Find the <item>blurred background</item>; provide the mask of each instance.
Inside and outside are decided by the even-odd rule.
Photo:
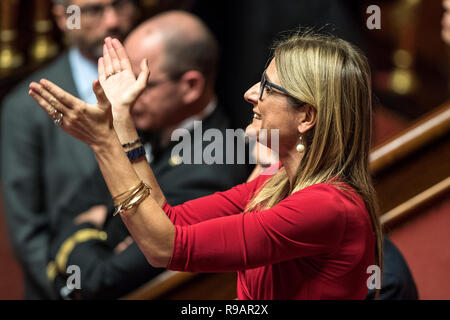
[[[236,128],[244,128],[249,123],[252,111],[243,98],[244,91],[258,81],[269,56],[271,43],[282,31],[296,29],[299,25],[321,27],[358,45],[366,54],[371,64],[375,97],[372,167],[380,203],[385,230],[404,255],[416,283],[420,299],[450,299],[450,231],[449,176],[450,172],[449,123],[449,48],[442,36],[443,2],[439,0],[333,1],[280,1],[247,0],[243,1],[171,0],[136,0],[140,10],[139,22],[165,10],[180,9],[189,11],[201,17],[215,34],[221,47],[220,71],[217,81],[217,92]],[[1,0],[0,5],[0,101],[19,82],[34,71],[48,64],[67,48],[65,39],[54,22],[51,11],[51,0]],[[23,293],[21,270],[10,248],[3,213],[0,210],[0,299],[22,299]],[[381,29],[369,29],[366,22],[371,15],[365,11],[369,5],[379,5],[381,16]]]

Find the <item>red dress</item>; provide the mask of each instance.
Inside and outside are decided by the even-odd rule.
[[[220,192],[173,207],[166,203],[162,208],[175,225],[175,237],[173,254],[167,268],[171,270],[198,272],[213,272],[236,271],[238,275],[237,290],[238,299],[364,299],[368,293],[367,280],[371,274],[367,274],[367,267],[375,262],[375,238],[369,214],[361,197],[348,186],[346,191],[328,184],[316,184],[294,193],[270,209],[243,213],[244,209],[254,193],[271,176],[261,176],[248,183],[244,183],[224,192]]]

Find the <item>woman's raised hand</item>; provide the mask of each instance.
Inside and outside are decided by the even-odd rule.
[[[99,59],[98,64],[99,80],[104,91],[112,106],[112,112],[114,118],[129,114],[130,108],[145,88],[150,74],[146,58],[141,63],[141,71],[137,79],[134,74],[127,53],[119,40],[108,37],[105,41],[103,48],[103,57]]]
[[[103,144],[116,134],[113,125],[113,119],[122,118],[127,119],[131,107],[146,86],[149,74],[146,58],[141,62],[141,71],[137,79],[133,73],[129,59],[121,43],[117,39],[105,38],[104,57],[100,58],[98,63],[99,79],[94,81],[93,88],[99,104],[90,105],[68,93],[48,80],[42,79],[39,83],[31,82],[29,93],[49,115],[64,131],[92,147]]]
[[[42,79],[39,83],[33,82],[30,85],[29,95],[33,97],[44,110],[54,121],[58,125],[66,132],[72,136],[80,140],[93,148],[106,142],[115,134],[112,122],[111,106],[98,80],[94,80],[93,88],[98,100],[98,104],[90,105],[68,93],[48,80]]]

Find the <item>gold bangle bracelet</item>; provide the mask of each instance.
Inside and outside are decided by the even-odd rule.
[[[120,194],[114,197],[113,198],[113,199],[115,203],[117,199],[125,195],[129,192],[142,185],[142,181],[137,184],[133,186],[129,189],[127,191],[123,192]]]
[[[135,190],[132,190],[131,194],[124,199],[123,201],[119,202],[120,203],[115,202],[115,210],[113,214],[113,216],[114,216],[123,211],[128,211],[137,207],[151,192],[151,187],[146,184],[142,181]]]

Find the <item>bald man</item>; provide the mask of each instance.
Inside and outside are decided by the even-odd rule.
[[[153,18],[144,23],[131,33],[125,42],[125,48],[129,55],[135,74],[139,73],[139,66],[143,58],[147,58],[151,69],[151,74],[147,89],[143,93],[137,101],[132,111],[138,130],[163,130],[168,136],[170,128],[175,127],[186,119],[195,115],[200,115],[208,106],[211,110],[215,103],[214,83],[218,57],[218,49],[216,41],[205,25],[199,20],[188,13],[173,11]]]
[[[139,63],[147,57],[151,72],[147,87],[132,108],[132,114],[147,151],[148,158],[157,179],[169,203],[175,205],[219,191],[225,190],[245,181],[249,173],[248,168],[244,165],[206,164],[189,164],[172,155],[172,149],[178,142],[171,139],[174,130],[183,129],[191,135],[190,148],[193,154],[199,154],[210,141],[204,142],[201,136],[195,136],[193,131],[197,129],[201,120],[201,128],[203,132],[209,129],[219,130],[223,137],[230,123],[219,105],[214,92],[214,82],[218,57],[218,50],[216,41],[207,28],[198,18],[185,12],[173,11],[158,15],[146,21],[131,33],[125,41],[125,47],[131,61],[135,74],[139,74]],[[129,240],[127,231],[120,219],[109,218],[100,234],[95,232],[99,227],[102,217],[101,210],[91,210],[77,217],[74,222],[55,231],[55,239],[48,273],[61,297],[86,299],[107,298],[119,298],[145,283],[163,270],[151,267],[135,243]],[[79,266],[81,273],[81,289],[70,289],[67,283],[68,275],[57,270],[65,270],[70,264]],[[88,207],[86,193],[95,193],[88,180],[83,191],[72,201]],[[68,253],[64,248],[83,231],[94,235],[79,243]],[[58,265],[61,256],[66,258],[64,265]],[[77,212],[76,208],[67,208],[67,212]]]

